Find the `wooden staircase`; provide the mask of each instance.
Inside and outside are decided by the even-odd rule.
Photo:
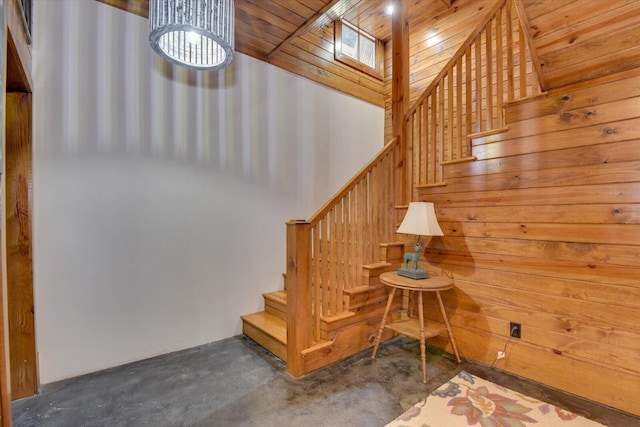
[[[388,289],[380,283],[379,277],[382,273],[398,269],[406,246],[403,242],[380,243],[380,261],[362,266],[363,286],[342,290],[343,312],[332,316],[321,316],[318,339],[303,353],[310,371],[339,360],[372,345],[375,331],[381,318],[388,295]],[[283,290],[263,294],[265,311],[241,316],[243,324],[243,333],[282,360],[287,363],[287,290]],[[506,133],[509,129],[505,126],[500,128],[467,135],[469,146],[481,145],[490,141],[492,136]],[[406,316],[407,295],[398,293],[392,313],[397,317]],[[400,224],[408,207],[404,205],[395,205],[394,230]],[[454,161],[441,163],[443,169],[463,163],[476,161],[476,157],[468,157]],[[446,186],[446,180],[441,182],[417,187],[428,187],[436,185]],[[394,335],[387,329],[382,338],[387,339]],[[446,179],[447,173],[443,171],[441,176]]]
[[[286,321],[287,299],[286,291],[277,291],[263,294],[265,310],[261,312],[254,313],[241,316],[243,324],[243,333],[271,352],[276,356],[286,362],[287,358],[287,328]]]
[[[287,370],[294,376],[299,376],[335,362],[372,346],[387,296],[387,290],[378,280],[381,273],[399,268],[404,250],[404,242],[385,243],[397,239],[395,231],[410,201],[419,200],[422,191],[447,185],[446,180],[467,163],[476,161],[473,150],[508,130],[503,114],[505,105],[539,93],[539,80],[527,66],[530,55],[511,0],[498,0],[485,18],[405,115],[401,140],[395,137],[309,220],[293,220],[287,223],[287,253],[286,292],[264,293],[265,311],[242,316],[244,333],[287,363]],[[408,304],[408,297],[399,293],[393,314],[401,317]],[[391,337],[393,332],[386,330],[383,339]]]
[[[362,266],[363,285],[341,291],[345,311],[331,316],[323,316],[320,322],[318,339],[303,352],[305,360],[306,370],[311,371],[327,365],[371,346],[388,297],[388,289],[380,283],[379,277],[383,272],[398,269],[404,250],[404,242],[380,244],[381,262]],[[282,360],[287,362],[287,292],[283,290],[263,294],[265,311],[240,316],[243,323],[243,333]],[[397,313],[402,305],[403,295],[398,293],[393,307]],[[394,335],[386,330],[382,338],[387,339]]]

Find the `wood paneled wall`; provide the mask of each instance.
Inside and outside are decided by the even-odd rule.
[[[567,0],[535,1],[527,0],[523,2],[531,26],[533,38],[545,76],[547,87],[556,88],[581,81],[585,81],[640,66],[640,2],[636,0],[597,1]]]
[[[379,106],[384,106],[383,81],[370,76],[334,59],[334,30],[332,22],[330,25],[305,33],[288,44],[271,57],[269,62],[284,69]]]
[[[550,92],[548,96],[513,104],[505,109],[509,132],[474,141],[473,152],[478,161],[444,167],[447,186],[420,190],[420,199],[434,202],[445,236],[432,241],[426,255],[432,266],[453,273],[457,291],[446,299],[457,342],[465,356],[533,380],[636,414],[640,414],[640,267],[640,68],[627,72]],[[522,323],[522,338],[508,341],[510,321]],[[507,344],[505,360],[494,361],[497,353]]]

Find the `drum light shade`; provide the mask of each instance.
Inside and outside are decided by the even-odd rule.
[[[150,24],[150,33],[149,40],[154,51],[172,63],[202,70],[213,70],[225,68],[232,62],[234,54],[234,0],[150,0],[149,20]]]

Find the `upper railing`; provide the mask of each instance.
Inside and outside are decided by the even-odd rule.
[[[470,35],[405,116],[406,135],[405,152],[406,165],[404,182],[408,183],[403,192],[404,203],[416,199],[419,186],[439,185],[443,183],[442,164],[472,160],[469,135],[504,127],[502,107],[505,102],[530,96],[539,92],[538,78],[531,61],[527,41],[518,19],[511,0],[497,2],[474,32]]]

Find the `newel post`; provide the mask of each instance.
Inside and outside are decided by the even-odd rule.
[[[409,16],[410,0],[394,0],[395,9],[392,18],[392,130],[394,136],[399,138],[399,157],[396,161],[396,178],[397,186],[396,203],[404,204],[408,202],[406,195],[410,184],[410,179],[407,175],[408,165],[411,160],[408,151],[408,139],[405,115],[409,107]]]
[[[310,346],[312,339],[312,299],[310,270],[311,272],[311,227],[309,222],[292,220],[287,223],[287,369],[289,373],[296,377],[304,374],[304,362],[302,356],[302,351]]]

